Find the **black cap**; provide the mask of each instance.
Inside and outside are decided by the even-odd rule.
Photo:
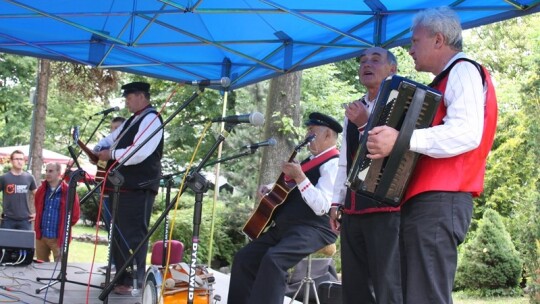
[[[341,125],[338,121],[331,117],[327,115],[318,112],[314,112],[309,115],[309,118],[305,123],[306,126],[315,125],[325,126],[333,130],[338,133],[342,133],[343,129]]]
[[[131,93],[140,92],[149,93],[150,85],[149,83],[141,82],[133,82],[124,85],[120,88],[123,90],[122,96],[124,97]]]

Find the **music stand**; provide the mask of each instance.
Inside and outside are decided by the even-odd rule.
[[[44,286],[36,289],[36,294],[38,294],[42,291],[58,283],[61,283],[59,298],[59,304],[63,304],[63,298],[65,287],[65,282],[70,283],[97,288],[101,287],[84,283],[68,280],[66,275],[67,263],[69,248],[69,241],[71,237],[71,227],[70,223],[72,215],[73,207],[75,200],[77,183],[83,178],[84,178],[86,173],[82,170],[77,170],[73,172],[72,171],[69,183],[68,194],[66,208],[66,213],[64,218],[65,224],[61,261],[61,266],[60,273],[56,279],[46,278],[35,278],[39,282],[46,280],[50,281]]]

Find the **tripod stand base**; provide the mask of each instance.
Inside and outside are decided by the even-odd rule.
[[[295,300],[298,295],[302,289],[302,287],[305,287],[304,291],[303,304],[309,304],[310,302],[310,289],[314,289],[313,290],[315,297],[315,299],[317,304],[321,304],[320,303],[317,291],[317,287],[314,280],[310,278],[304,278],[301,283],[301,284],[298,288],[298,289],[292,298],[290,304],[294,303]]]
[[[35,290],[35,293],[38,294],[44,290],[53,286],[59,283],[62,283],[62,281],[65,283],[69,283],[78,285],[83,286],[87,286],[100,289],[104,289],[101,286],[93,285],[81,282],[73,281],[71,281],[65,278],[65,275],[63,279],[61,274],[55,279],[39,277],[36,278],[36,281],[40,282],[45,281],[50,281],[47,284]]]

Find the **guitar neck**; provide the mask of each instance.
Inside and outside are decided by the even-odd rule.
[[[97,163],[99,160],[98,156],[94,154],[92,150],[87,147],[81,140],[77,140],[77,143],[78,145],[81,149],[88,157],[92,162]]]

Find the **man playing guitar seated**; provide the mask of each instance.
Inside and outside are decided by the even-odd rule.
[[[247,303],[270,304],[283,303],[285,292],[287,271],[308,255],[330,244],[334,243],[337,237],[330,225],[327,213],[330,207],[332,192],[337,172],[339,151],[335,148],[338,136],[342,129],[341,124],[331,117],[320,113],[311,113],[307,122],[307,138],[313,138],[308,147],[312,155],[301,163],[296,161],[282,162],[281,167],[286,179],[296,184],[273,214],[271,223],[266,231],[236,253],[232,266],[228,298],[229,304],[243,304]],[[268,197],[272,187],[261,186],[258,193],[262,197]]]

